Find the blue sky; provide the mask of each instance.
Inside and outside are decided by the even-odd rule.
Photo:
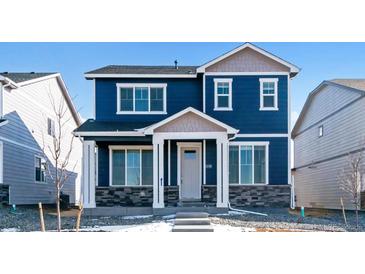
[[[180,65],[200,65],[232,49],[242,43],[0,43],[0,54],[1,58],[0,71],[17,72],[60,72],[83,118],[89,118],[92,114],[92,82],[86,80],[83,76],[84,72],[110,64],[149,65],[173,65],[173,61],[177,59]],[[298,76],[292,82],[292,109],[294,118],[299,113],[309,92],[313,90],[321,81],[336,78],[365,78],[365,43],[253,43],[268,51],[296,65],[302,69]]]

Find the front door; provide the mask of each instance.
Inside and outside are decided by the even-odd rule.
[[[180,182],[181,200],[199,200],[201,197],[201,168],[200,151],[200,147],[190,147],[181,147],[180,161],[181,163]]]

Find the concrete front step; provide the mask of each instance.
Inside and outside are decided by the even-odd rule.
[[[172,232],[214,232],[214,230],[212,226],[208,225],[177,225],[179,226],[175,226],[172,228]]]
[[[177,218],[179,219],[175,219],[174,224],[175,226],[188,225],[210,225],[210,221],[209,218]]]
[[[176,219],[181,219],[185,218],[189,219],[196,218],[207,218],[209,217],[209,213],[205,212],[179,212],[177,213],[176,214]]]

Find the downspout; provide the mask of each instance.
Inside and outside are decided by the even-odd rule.
[[[228,201],[228,209],[231,211],[247,214],[252,214],[254,215],[263,216],[267,217],[268,215],[264,213],[254,212],[255,211],[250,211],[239,209],[238,209],[231,207],[230,201]],[[230,141],[236,138],[236,137],[237,132],[233,137],[229,138],[228,141]],[[229,160],[229,157],[228,158]],[[229,198],[229,195],[228,196]]]

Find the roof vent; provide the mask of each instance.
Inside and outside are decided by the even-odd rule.
[[[176,60],[174,61],[175,67],[175,69],[178,69],[178,61]]]

